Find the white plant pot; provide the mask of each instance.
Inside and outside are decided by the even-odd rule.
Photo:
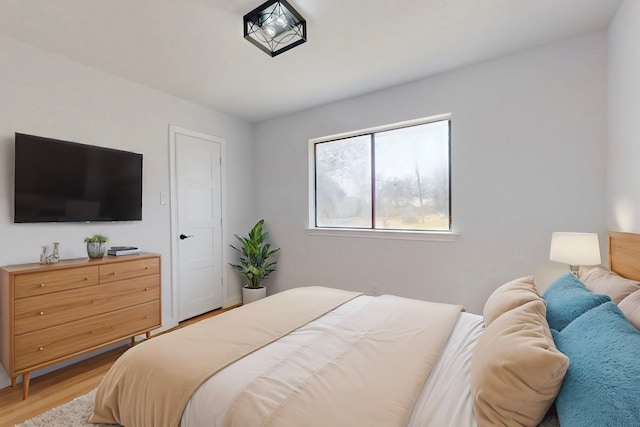
[[[247,304],[257,300],[262,299],[266,297],[266,288],[262,287],[255,289],[244,287],[242,288],[243,298],[243,304]]]

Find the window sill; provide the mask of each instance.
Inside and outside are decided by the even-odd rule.
[[[448,231],[449,232],[426,231],[382,230],[360,229],[338,228],[306,228],[307,235],[319,236],[338,237],[363,238],[371,238],[397,240],[409,240],[432,241],[452,242],[458,240],[459,233]]]

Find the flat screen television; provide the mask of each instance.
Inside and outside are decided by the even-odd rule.
[[[15,133],[15,144],[14,219],[14,223],[66,222],[119,221],[134,221],[142,219],[142,154],[24,134]]]

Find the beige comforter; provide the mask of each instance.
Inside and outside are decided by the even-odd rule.
[[[395,297],[380,297],[364,312],[292,355],[282,360],[287,369],[280,371],[277,366],[257,379],[238,396],[229,411],[226,423],[230,426],[272,425],[277,426],[345,426],[360,425],[403,426],[420,389],[436,361],[456,321],[461,307],[430,303]],[[359,294],[325,288],[309,287],[287,291],[178,331],[151,340],[130,350],[118,360],[99,388],[92,422],[117,422],[128,427],[147,426],[178,426],[185,406],[191,395],[205,380],[228,364],[280,337]]]
[[[461,312],[461,307],[382,295],[346,320],[282,359],[280,363],[258,377],[236,397],[227,414],[224,427],[361,427],[401,427],[406,426],[417,398],[432,368],[438,360]]]
[[[165,427],[178,426],[184,409],[193,392],[207,379],[221,369],[250,353],[270,343],[361,294],[357,293],[320,287],[302,287],[276,294],[268,298],[246,305],[179,330],[156,337],[128,350],[114,364],[103,380],[97,391],[91,423],[116,423],[129,427]]]

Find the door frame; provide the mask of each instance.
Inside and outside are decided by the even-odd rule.
[[[226,177],[226,162],[225,147],[227,142],[222,138],[169,124],[169,165],[170,187],[170,210],[171,224],[170,228],[171,256],[171,314],[173,323],[177,324],[180,294],[178,286],[180,274],[178,236],[180,232],[178,222],[176,156],[176,135],[184,135],[215,143],[220,145],[221,167],[221,214],[222,264],[221,268],[222,280],[222,306],[227,307],[227,270],[226,266],[227,262],[226,250],[227,244],[226,234],[227,226],[226,220],[227,214]]]

